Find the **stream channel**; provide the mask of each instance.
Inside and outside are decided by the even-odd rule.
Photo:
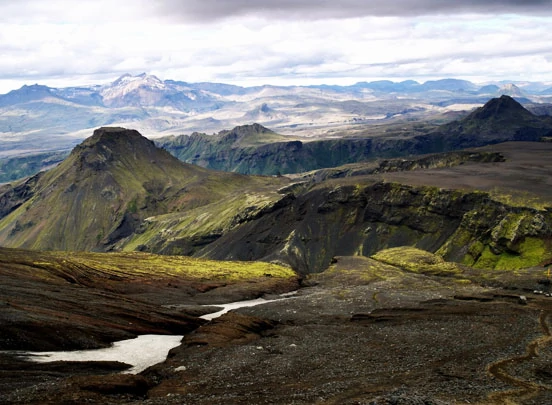
[[[171,335],[141,335],[135,338],[115,342],[107,348],[88,350],[66,351],[36,352],[26,352],[21,354],[25,359],[36,362],[73,361],[117,361],[133,366],[122,373],[136,374],[153,365],[164,361],[171,349],[180,345],[183,336]],[[283,294],[279,298],[268,300],[261,298],[224,304],[206,305],[223,309],[199,317],[210,321],[222,315],[230,310],[254,306],[287,299],[297,291]]]

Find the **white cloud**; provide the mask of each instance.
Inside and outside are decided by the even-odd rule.
[[[524,2],[524,9],[515,1],[465,2],[416,2],[417,6],[408,9],[414,16],[410,17],[405,10],[387,12],[389,4],[407,4],[406,0],[391,2],[370,2],[379,6],[368,7],[364,1],[327,2],[287,1],[247,9],[245,0],[229,1],[209,15],[208,2],[183,1],[169,14],[171,1],[153,2],[142,0],[130,3],[85,0],[77,4],[67,0],[38,1],[26,0],[19,3],[0,1],[0,93],[24,84],[41,83],[55,86],[111,80],[124,73],[152,72],[162,78],[189,81],[217,81],[250,85],[255,84],[348,83],[385,78],[425,80],[442,77],[493,79],[515,79],[522,75],[527,80],[552,80],[552,19],[547,12],[534,16],[537,7],[548,10],[549,1]],[[484,14],[497,8],[510,14]],[[339,5],[343,12],[332,14]],[[313,3],[318,3],[319,10],[314,12]],[[292,17],[282,17],[287,9]],[[439,15],[447,10],[451,15]],[[195,14],[201,19],[192,21]]]

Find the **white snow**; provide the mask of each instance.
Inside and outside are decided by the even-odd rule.
[[[142,87],[151,91],[156,90],[164,90],[166,86],[162,81],[155,76],[142,74],[137,76],[125,75],[121,77],[114,82],[103,87],[100,93],[105,101],[107,101],[124,96]]]
[[[167,335],[150,335],[140,335],[136,338],[115,342],[109,347],[101,349],[70,351],[36,352],[27,352],[23,355],[29,360],[36,362],[71,361],[116,361],[128,364],[133,367],[122,373],[136,374],[155,364],[165,361],[168,353],[171,349],[180,345],[183,336]],[[211,320],[218,317],[231,310],[245,307],[249,307],[286,299],[295,292],[281,294],[279,298],[268,300],[261,298],[218,305],[213,305],[224,309],[200,317],[204,319]]]
[[[167,335],[141,335],[134,339],[123,340],[114,343],[109,347],[100,349],[72,351],[48,352],[27,352],[28,359],[37,362],[70,361],[119,361],[133,366],[122,373],[136,374],[155,364],[162,362],[165,360],[170,349],[179,346],[183,336]]]
[[[223,307],[223,309],[216,312],[207,314],[200,317],[201,318],[209,321],[222,315],[230,311],[231,310],[245,307],[249,307],[267,303],[279,300],[280,299],[272,300],[266,300],[262,298],[258,298],[258,299],[243,301],[236,302],[224,304],[216,304],[213,306],[219,307]]]

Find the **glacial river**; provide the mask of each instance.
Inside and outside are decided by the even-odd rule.
[[[117,361],[133,366],[122,373],[136,374],[153,365],[164,361],[171,349],[180,345],[183,336],[169,335],[141,335],[136,338],[115,342],[107,348],[89,350],[67,351],[37,352],[25,352],[24,357],[28,360],[39,362],[68,361]],[[245,307],[249,307],[286,299],[295,292],[283,294],[278,299],[268,300],[262,298],[223,304],[208,305],[224,308],[221,310],[200,317],[210,321],[231,310]]]

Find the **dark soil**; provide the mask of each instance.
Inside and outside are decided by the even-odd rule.
[[[0,403],[131,404],[336,404],[543,404],[552,402],[552,350],[549,326],[552,312],[552,299],[532,291],[549,287],[541,282],[545,269],[538,268],[516,273],[496,272],[491,283],[478,272],[466,271],[465,278],[425,276],[378,264],[376,273],[374,260],[358,257],[341,257],[327,273],[310,277],[296,295],[284,300],[231,312],[187,334],[182,345],[172,350],[168,359],[136,376],[114,373],[118,364],[27,364],[3,355],[0,391]]]
[[[536,142],[508,142],[474,149],[476,151],[501,153],[505,157],[505,162],[487,163],[482,164],[475,162],[442,169],[429,169],[391,173],[386,173],[383,177],[387,180],[416,185],[428,185],[446,188],[473,190],[511,194],[520,198],[538,197],[542,201],[552,201],[552,161],[549,157],[552,152],[552,143]]]

